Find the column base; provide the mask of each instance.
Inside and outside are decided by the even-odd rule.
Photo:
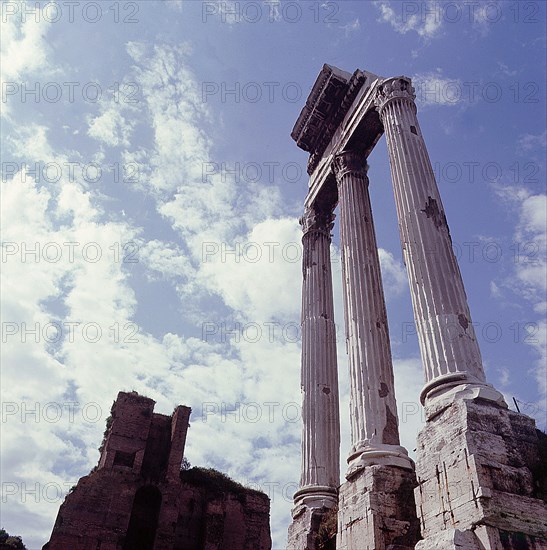
[[[410,470],[414,470],[414,463],[405,448],[399,445],[378,444],[370,440],[363,440],[354,445],[347,460],[348,464],[348,468],[345,477],[349,480],[365,467],[374,465],[395,466]]]
[[[416,483],[415,475],[413,469],[402,468],[397,466],[376,464],[367,466],[346,482],[341,485],[339,493],[338,528],[336,550],[412,550],[420,538],[413,493]]]
[[[521,548],[534,549],[547,548],[547,508],[543,500],[547,481],[544,466],[546,462],[547,437],[536,430],[534,421],[528,417],[510,410],[480,396],[470,399],[457,399],[428,420],[418,437],[416,472],[418,480],[415,496],[424,540],[417,545],[417,550],[464,548],[486,550],[516,549]]]
[[[473,399],[478,398],[492,402],[500,407],[507,408],[503,395],[492,386],[464,372],[460,373],[450,373],[437,377],[425,385],[420,394],[420,400],[425,410],[426,421],[438,414],[448,407],[455,399]]]
[[[337,502],[337,491],[323,495],[305,494],[306,487],[295,493],[295,506],[292,511],[293,520],[288,530],[288,537],[287,550],[336,550]],[[309,491],[318,488],[310,486]],[[327,487],[323,489],[333,489]]]
[[[303,506],[311,509],[332,508],[337,507],[338,495],[338,489],[328,486],[317,486],[306,486],[301,488],[295,493],[293,498],[294,502],[294,507],[292,511],[293,519],[300,513],[299,509]]]

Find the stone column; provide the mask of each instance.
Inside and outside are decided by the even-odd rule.
[[[334,216],[331,208],[323,209],[309,207],[300,221],[303,229],[303,274],[301,331],[302,337],[301,375],[303,427],[302,432],[302,462],[300,487],[294,496],[293,520],[288,529],[288,550],[309,550],[316,547],[321,525],[325,518],[334,513],[338,502],[340,429],[339,422],[339,401],[336,344],[330,252],[331,234]]]
[[[303,278],[302,301],[302,346],[301,379],[303,400],[302,409],[303,422],[302,441],[302,465],[300,487],[294,498],[296,504],[302,503],[312,507],[316,505],[330,507],[336,506],[339,481],[339,455],[340,439],[338,378],[330,250],[331,233],[334,217],[332,210],[307,209],[300,222],[303,229]]]
[[[503,397],[486,383],[479,347],[472,324],[461,274],[452,247],[452,243],[441,199],[425,144],[416,115],[415,95],[410,80],[405,77],[396,77],[385,80],[379,87],[376,102],[386,136],[404,260],[407,269],[414,313],[425,374],[425,384],[420,397],[422,403],[428,405],[433,397],[450,396],[446,392],[462,391],[467,395],[481,396],[503,404]]]
[[[340,243],[342,254],[342,263],[346,334],[350,381],[350,412],[352,447],[348,458],[349,468],[347,478],[370,462],[396,465],[411,469],[412,465],[405,449],[399,445],[398,421],[394,388],[394,380],[386,310],[368,187],[367,166],[364,156],[354,151],[345,151],[335,156],[333,167],[337,182],[340,208]]]

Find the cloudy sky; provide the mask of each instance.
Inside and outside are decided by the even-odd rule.
[[[181,0],[129,2],[2,2],[2,423],[2,526],[35,550],[47,541],[65,491],[96,464],[105,421],[118,390],[135,390],[156,400],[156,412],[169,414],[178,403],[193,407],[186,456],[193,465],[214,467],[270,495],[273,549],[284,549],[292,499],[299,479],[300,416],[299,409],[301,247],[298,219],[307,189],[306,154],[291,141],[289,133],[324,62],[353,73],[357,67],[383,76],[408,75],[416,87],[419,118],[442,194],[489,380],[545,430],[546,299],[545,90],[545,4],[541,2],[500,2],[215,1]],[[411,453],[422,420],[418,397],[422,382],[419,352],[400,247],[384,137],[369,158],[371,190],[389,316],[402,441]],[[337,226],[332,251],[338,329],[343,461],[349,448],[347,359],[344,350]]]

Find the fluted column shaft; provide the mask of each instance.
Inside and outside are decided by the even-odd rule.
[[[426,388],[434,386],[434,380],[442,376],[448,379],[485,383],[480,350],[472,324],[461,274],[452,247],[452,243],[442,203],[429,157],[417,118],[414,91],[409,80],[403,77],[388,80],[381,85],[376,101],[386,136],[404,260],[407,269],[417,330],[425,373]]]
[[[350,382],[350,411],[352,446],[348,462],[365,451],[384,449],[399,445],[398,421],[394,388],[394,380],[387,318],[374,225],[368,188],[367,166],[364,156],[352,151],[345,151],[335,157],[333,168],[337,179],[340,210],[340,243],[342,254],[342,265],[346,332]]]
[[[310,496],[332,492],[335,496],[339,485],[339,454],[340,442],[338,378],[330,250],[331,232],[334,218],[332,211],[324,212],[308,208],[300,222],[304,230],[303,241],[302,336],[302,358],[301,367],[303,404],[302,461],[301,488],[295,496],[295,501],[303,494]]]

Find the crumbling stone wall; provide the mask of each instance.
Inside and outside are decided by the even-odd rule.
[[[218,472],[196,468],[186,471],[180,471],[191,409],[179,405],[171,416],[154,413],[154,401],[134,393],[120,392],[113,406],[108,428],[97,468],[88,475],[81,478],[76,486],[67,496],[59,511],[50,540],[42,550],[270,550],[269,499],[264,493],[243,487]]]

